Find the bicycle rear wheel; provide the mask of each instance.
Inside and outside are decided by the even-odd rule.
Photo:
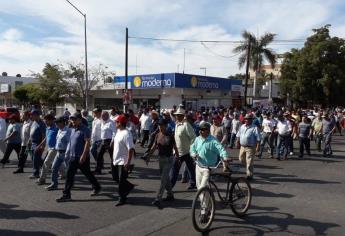
[[[230,191],[230,200],[231,204],[230,206],[233,212],[236,216],[241,217],[245,215],[245,214],[248,210],[250,206],[252,197],[252,192],[251,187],[247,179],[242,177],[235,180],[234,181],[231,186]]]
[[[193,201],[192,210],[192,219],[193,225],[195,229],[196,230],[200,232],[204,232],[208,230],[210,227],[213,221],[215,214],[215,199],[213,194],[210,188],[206,186],[198,190],[198,191]]]

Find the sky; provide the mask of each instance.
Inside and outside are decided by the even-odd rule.
[[[71,0],[87,17],[88,64],[90,69],[101,64],[118,75],[123,75],[125,70],[125,28],[129,27],[129,37],[145,37],[198,40],[241,41],[241,32],[247,30],[259,36],[267,32],[276,33],[276,39],[305,39],[312,34],[312,29],[331,24],[331,35],[345,38],[345,1],[338,0],[182,0]],[[0,72],[6,71],[10,75],[21,74],[25,76],[42,71],[45,63],[60,64],[70,63],[75,64],[84,63],[84,21],[82,16],[64,0],[0,0]],[[210,76],[227,77],[234,74],[244,72],[244,68],[239,68],[237,63],[238,57],[232,51],[236,43],[195,43],[143,40],[129,38],[129,74],[145,74],[169,72],[183,72],[193,74],[204,74],[206,69],[206,74]],[[274,43],[270,46],[276,53],[283,53],[294,47],[299,49],[304,43],[286,44]]]

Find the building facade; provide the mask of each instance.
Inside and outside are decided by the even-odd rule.
[[[124,99],[128,101],[133,109],[137,111],[140,107],[147,106],[152,106],[163,109],[171,108],[175,105],[184,104],[186,108],[195,110],[204,107],[216,107],[221,105],[226,106],[240,106],[242,102],[242,82],[239,80],[234,80],[215,77],[204,76],[175,73],[165,73],[161,74],[139,75],[128,76],[128,84],[129,93],[125,95],[123,93],[125,86],[125,76],[114,77],[114,83],[97,86],[90,92],[91,98],[91,104],[93,107],[98,106],[107,109],[114,106],[122,107]]]
[[[33,77],[27,77],[7,76],[0,76],[0,106],[4,107],[5,106],[9,107],[16,106],[18,105],[16,100],[13,96],[13,92],[19,87],[25,84],[32,83],[36,83],[37,79]]]

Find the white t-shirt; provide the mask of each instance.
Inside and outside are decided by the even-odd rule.
[[[30,132],[31,124],[32,124],[31,120],[26,120],[28,121],[24,121],[21,132],[21,136],[22,144],[20,145],[24,146],[27,146],[30,138]]]
[[[263,132],[267,133],[271,133],[272,132],[275,125],[274,122],[271,122],[273,121],[265,118],[263,121],[262,125],[263,129]]]
[[[110,119],[106,120],[108,121],[103,121],[102,119],[101,126],[101,139],[103,140],[107,139],[111,139],[115,136],[116,132],[116,130],[115,123]]]
[[[5,119],[4,119],[0,117],[0,140],[2,140],[6,138],[6,132],[7,130],[6,123]]]
[[[241,125],[241,123],[239,119],[233,119],[232,122],[232,129],[231,133],[233,134],[237,134],[238,131]]]
[[[151,119],[148,115],[144,114],[142,114],[139,120],[141,126],[141,130],[150,130],[151,123]]]
[[[277,128],[279,135],[283,135],[283,136],[288,134],[288,133],[292,131],[292,127],[290,122],[287,120],[283,120],[285,121],[278,121],[277,126]]]
[[[128,160],[128,151],[132,148],[134,148],[133,139],[133,138],[130,132],[126,129],[121,129],[123,130],[117,130],[114,140],[114,144],[113,161],[113,165],[124,165]]]
[[[94,118],[92,125],[92,133],[91,138],[92,142],[100,141],[101,139],[101,127],[102,121],[99,119],[98,118]]]

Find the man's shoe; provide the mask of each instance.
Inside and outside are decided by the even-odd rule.
[[[205,224],[207,223],[208,219],[207,215],[205,214],[201,214],[200,217],[199,221],[200,219],[200,223]]]
[[[196,189],[196,185],[195,184],[191,184],[193,185],[188,186],[187,190],[192,190]]]
[[[114,205],[117,206],[121,206],[126,204],[126,200],[120,200]]]
[[[185,178],[182,178],[181,181],[181,183],[187,183],[189,181]]]
[[[17,170],[13,172],[13,174],[24,173],[23,169],[19,168]]]
[[[45,180],[39,179],[36,181],[37,185],[44,185],[46,183]]]
[[[254,179],[253,176],[248,176],[246,177],[248,181],[250,181]]]
[[[36,179],[41,178],[37,175],[31,175],[30,174],[29,179]]]
[[[152,203],[152,205],[156,206],[158,209],[162,209],[162,206],[159,200],[154,200]]]
[[[56,202],[66,202],[71,201],[71,197],[66,195],[64,195],[61,197],[56,199]]]
[[[290,157],[291,156],[295,154],[292,152],[289,153]]]
[[[90,194],[90,196],[97,196],[101,190],[101,187],[98,188],[93,190]]]
[[[94,176],[95,175],[102,175],[102,174],[101,170],[96,170],[92,172]]]
[[[173,195],[169,195],[171,196],[166,196],[168,197],[161,199],[164,201],[174,201],[175,199]]]
[[[58,190],[58,187],[56,185],[52,184],[50,185],[45,188],[47,191],[51,191]]]

